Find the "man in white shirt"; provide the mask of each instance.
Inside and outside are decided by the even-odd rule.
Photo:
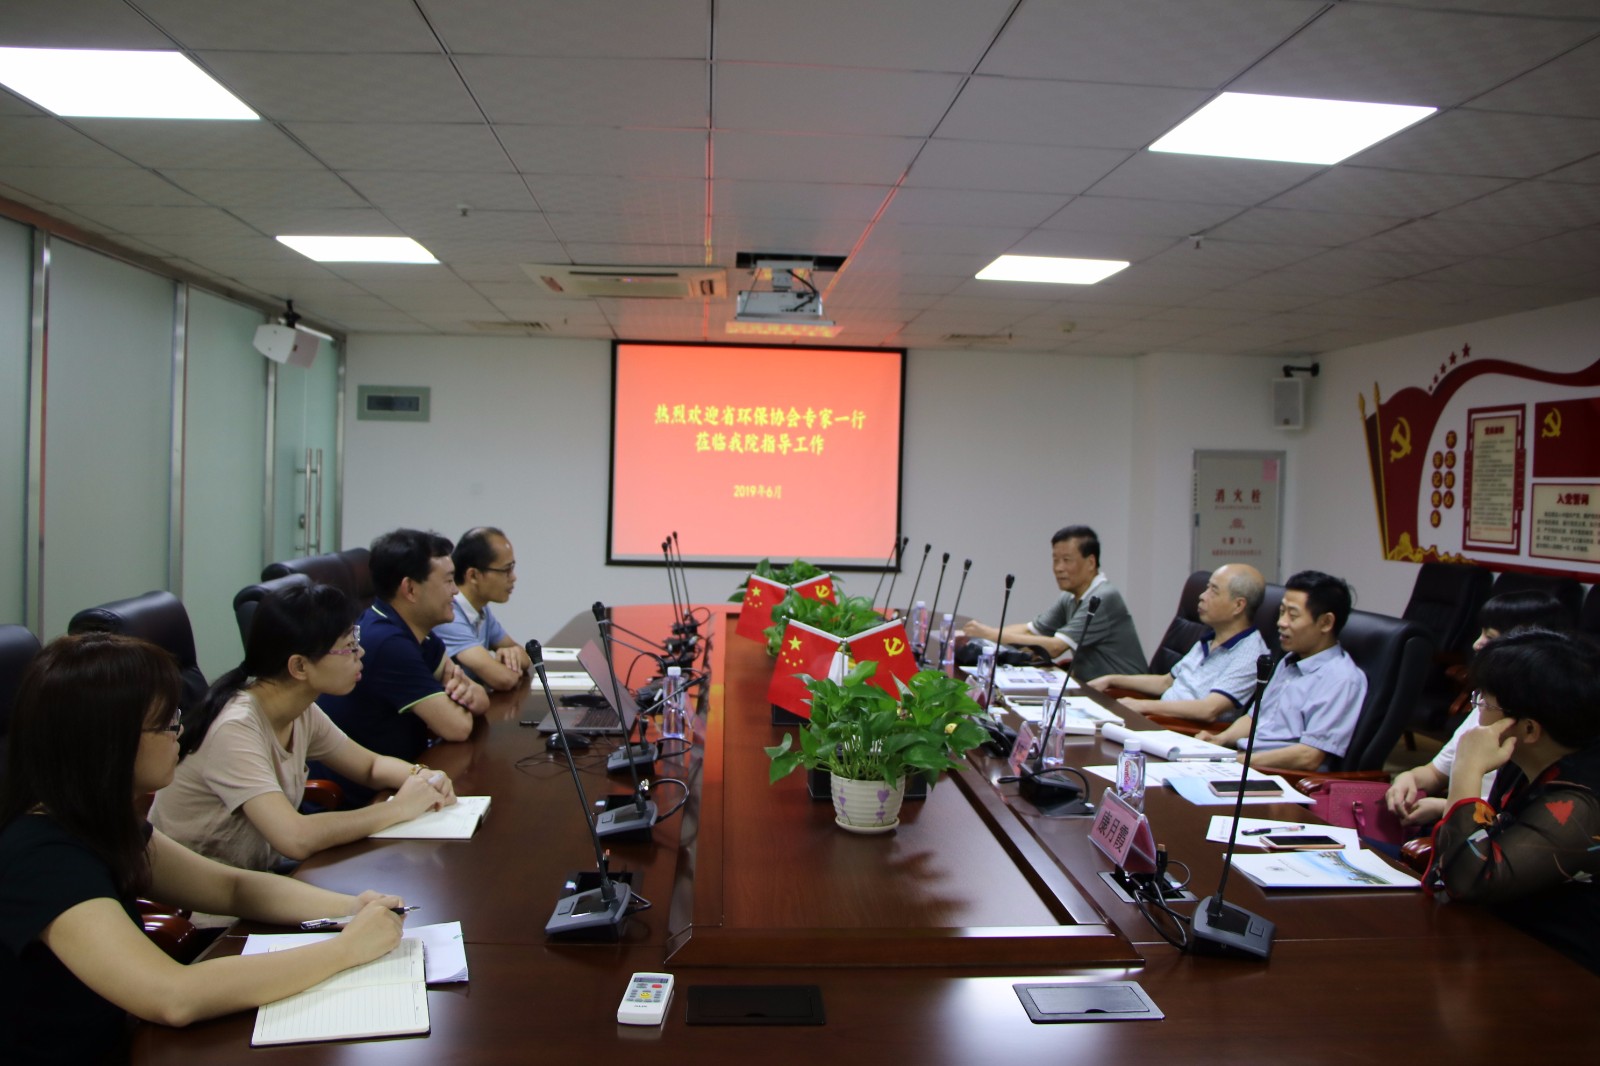
[[[1103,692],[1112,687],[1133,690],[1147,698],[1124,697],[1119,701],[1131,710],[1207,722],[1242,711],[1255,689],[1258,659],[1269,652],[1253,621],[1265,594],[1265,581],[1257,569],[1247,564],[1227,564],[1214,571],[1198,600],[1198,619],[1211,628],[1167,674],[1106,674],[1089,681],[1089,686]]]

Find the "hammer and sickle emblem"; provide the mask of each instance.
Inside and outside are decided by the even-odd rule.
[[[904,641],[897,637],[885,641],[884,648],[886,653],[891,656],[897,656],[901,654],[907,649]]]
[[[1546,415],[1542,423],[1541,438],[1556,438],[1561,436],[1562,426],[1562,416],[1559,408],[1552,408]]]
[[[1391,462],[1396,461],[1410,454],[1412,450],[1411,435],[1411,428],[1407,419],[1399,418],[1390,434],[1390,440],[1395,446],[1388,456]]]
[[[827,600],[830,596],[830,590],[828,584],[815,584],[814,591],[819,600]]]

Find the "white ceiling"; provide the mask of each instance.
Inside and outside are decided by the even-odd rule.
[[[1600,294],[1600,2],[1582,0],[277,0],[3,0],[0,45],[182,49],[268,120],[261,123],[58,120],[0,89],[0,195],[234,291],[295,307],[322,324],[349,331],[471,334],[487,323],[539,322],[554,337],[723,340],[734,301],[550,300],[517,266],[530,262],[726,265],[733,290],[750,285],[733,263],[741,250],[849,255],[844,271],[820,277],[843,343],[927,347],[962,345],[950,335],[1008,335],[1016,348],[1115,356],[1158,350],[1274,354],[1314,352]],[[1223,89],[1433,105],[1435,116],[1335,167],[1152,154],[1144,148]],[[274,233],[412,235],[443,260],[438,266],[316,265],[271,240]],[[1130,269],[1091,287],[973,281],[975,271],[1005,252],[1131,259]]]

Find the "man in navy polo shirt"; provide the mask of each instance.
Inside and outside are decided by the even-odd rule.
[[[361,679],[347,696],[322,696],[318,704],[348,736],[371,751],[415,762],[435,736],[448,742],[468,739],[475,717],[489,710],[489,696],[446,655],[444,643],[432,633],[433,627],[453,619],[454,571],[451,541],[436,534],[403,528],[378,537],[371,545],[370,565],[376,599],[358,621],[364,654]],[[332,778],[344,788],[346,804],[362,804],[371,798],[372,790],[342,778],[324,766],[313,766],[313,776]]]
[[[1240,712],[1252,694],[1256,683],[1257,659],[1269,651],[1254,624],[1254,617],[1263,600],[1266,583],[1258,570],[1246,564],[1227,564],[1214,571],[1199,598],[1197,611],[1200,621],[1211,628],[1166,675],[1106,675],[1090,680],[1089,686],[1103,692],[1110,687],[1127,688],[1151,698],[1124,698],[1119,702],[1133,710],[1207,722]]]

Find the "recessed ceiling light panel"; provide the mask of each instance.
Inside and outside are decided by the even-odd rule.
[[[280,235],[275,239],[317,262],[366,262],[432,264],[439,262],[428,250],[409,237],[338,236],[314,235]]]
[[[1235,93],[1224,93],[1150,146],[1153,151],[1328,165],[1337,163],[1436,112],[1433,107]]]
[[[980,280],[1016,281],[1067,284],[1094,284],[1130,266],[1129,261],[1011,255],[1001,255],[974,276]]]
[[[174,51],[127,51],[19,48],[0,48],[0,84],[56,115],[70,117],[169,119],[255,120],[260,117],[184,55]]]

